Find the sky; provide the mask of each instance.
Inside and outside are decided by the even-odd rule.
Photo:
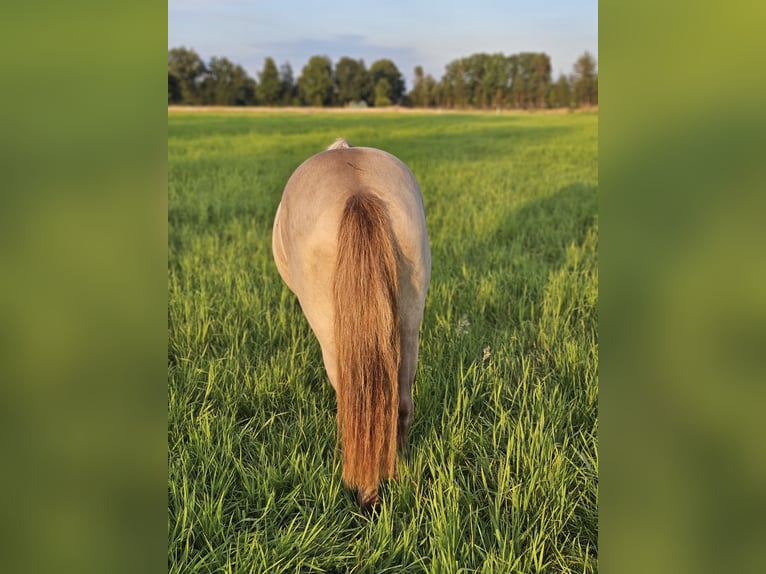
[[[389,0],[366,1],[338,0],[168,0],[168,47],[191,47],[207,62],[212,56],[225,57],[242,66],[256,80],[266,57],[272,57],[278,66],[289,61],[296,79],[312,55],[328,55],[334,64],[343,56],[364,60],[367,67],[380,58],[390,58],[397,66],[411,90],[415,66],[420,65],[438,81],[450,61],[479,52],[512,54],[524,51],[544,52],[550,55],[554,80],[562,73],[571,74],[574,62],[586,50],[598,58],[598,0]]]

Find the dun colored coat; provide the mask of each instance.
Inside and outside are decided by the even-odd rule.
[[[405,451],[413,414],[411,389],[417,365],[419,333],[430,276],[431,262],[421,191],[414,175],[399,159],[381,150],[353,146],[340,139],[323,152],[313,156],[300,165],[288,180],[275,219],[273,231],[273,254],[281,277],[296,295],[304,313],[321,346],[325,368],[337,397],[337,425],[343,456],[343,480],[355,492],[362,507],[369,508],[377,503],[379,482],[393,475],[397,448]]]

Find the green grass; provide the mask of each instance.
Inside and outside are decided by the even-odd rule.
[[[598,461],[597,363],[598,116],[591,113],[556,115],[354,114],[169,114],[169,194],[169,411],[168,556],[170,572],[596,572]],[[323,370],[320,351],[296,300],[281,281],[271,258],[271,225],[286,179],[303,160],[339,137],[394,153],[409,165],[423,188],[434,269],[421,334],[420,361],[414,389],[415,420],[410,439],[410,460],[399,464],[400,479],[383,486],[381,511],[371,518],[360,514],[353,496],[343,488],[335,441],[335,396]]]

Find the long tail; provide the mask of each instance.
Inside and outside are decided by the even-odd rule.
[[[385,205],[380,199],[368,193],[358,193],[348,198],[342,216],[338,238],[337,268],[334,283],[335,313],[335,339],[337,350],[338,432],[343,454],[343,479],[349,488],[355,489],[362,504],[374,503],[380,480],[392,476],[395,462],[398,409],[398,372],[400,360],[397,251]]]

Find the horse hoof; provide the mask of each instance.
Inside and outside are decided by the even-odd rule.
[[[369,514],[375,509],[379,506],[379,498],[377,492],[367,493],[357,492],[357,500],[360,506],[363,513]]]

